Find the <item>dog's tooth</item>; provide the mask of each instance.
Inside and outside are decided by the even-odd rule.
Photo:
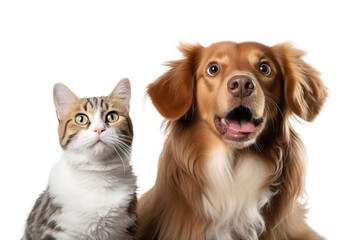
[[[228,125],[226,120],[223,118],[221,118],[221,122],[225,125]]]

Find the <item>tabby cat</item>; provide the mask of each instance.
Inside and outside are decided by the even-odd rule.
[[[60,143],[63,151],[60,161],[55,164],[50,173],[48,187],[37,200],[28,218],[23,240],[72,240],[76,239],[99,240],[134,239],[136,234],[137,224],[136,206],[137,202],[136,193],[136,178],[133,173],[130,163],[130,156],[133,134],[132,122],[129,116],[130,88],[130,83],[128,79],[123,79],[117,85],[110,95],[106,97],[79,98],[63,84],[55,84],[54,89],[54,100],[59,126],[58,130]]]

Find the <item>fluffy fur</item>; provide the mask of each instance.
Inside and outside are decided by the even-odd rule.
[[[291,116],[296,115],[307,121],[313,121],[320,110],[327,96],[327,91],[316,70],[301,59],[305,52],[295,49],[289,42],[270,47],[254,42],[239,43],[229,42],[220,42],[205,48],[199,45],[181,45],[180,49],[184,55],[183,59],[169,63],[170,70],[148,86],[148,94],[156,108],[167,120],[167,137],[159,159],[158,174],[154,187],[140,198],[138,209],[140,222],[138,239],[244,239],[248,240],[267,239],[322,239],[304,221],[305,208],[298,201],[304,191],[305,169],[303,144],[289,122]]]

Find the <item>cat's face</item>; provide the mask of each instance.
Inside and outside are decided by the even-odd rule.
[[[83,98],[77,98],[64,84],[57,84],[54,88],[54,99],[59,125],[58,131],[60,144],[65,151],[80,153],[90,156],[101,156],[104,158],[110,158],[115,154],[121,156],[130,154],[130,150],[133,134],[132,124],[129,116],[130,84],[127,79],[122,79],[110,95],[105,97]]]

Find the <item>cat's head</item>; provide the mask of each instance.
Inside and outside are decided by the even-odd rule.
[[[109,96],[88,98],[79,98],[67,87],[60,83],[55,85],[53,93],[57,117],[59,121],[59,126],[58,131],[60,144],[63,149],[68,152],[79,153],[89,156],[100,156],[109,158],[115,154],[125,156],[129,155],[133,136],[132,122],[129,116],[129,106],[131,94],[131,89],[129,79],[121,79]]]

